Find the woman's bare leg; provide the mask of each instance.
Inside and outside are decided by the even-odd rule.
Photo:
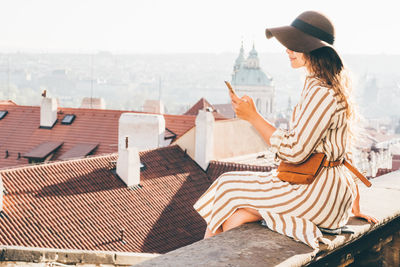
[[[204,239],[214,236],[222,232],[222,226],[220,226],[216,231],[215,233],[212,233],[210,229],[207,226],[206,231],[204,237]]]
[[[222,228],[224,232],[231,229],[241,225],[245,223],[251,222],[258,221],[262,219],[262,217],[257,210],[249,208],[239,208],[222,224]]]

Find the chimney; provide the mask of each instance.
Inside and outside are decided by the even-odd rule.
[[[120,116],[119,123],[119,138],[118,136],[119,144],[120,148],[125,142],[125,137],[129,137],[129,141],[130,147],[136,147],[139,151],[144,150],[152,149],[160,147],[165,143],[164,139],[165,129],[165,121],[163,115],[150,114],[136,113],[124,113]]]
[[[164,105],[162,101],[160,100],[146,100],[143,107],[143,111],[146,112],[153,113],[164,114]]]
[[[116,172],[118,175],[128,187],[140,184],[140,160],[139,153],[137,148],[132,146],[129,137],[125,135],[124,142],[120,143],[118,150],[118,156]]]
[[[41,102],[40,113],[40,127],[43,128],[52,128],[56,122],[57,120],[57,110],[58,106],[57,101],[55,98],[50,98],[46,96],[46,89],[42,94],[43,97]]]
[[[205,170],[207,169],[209,162],[213,159],[214,153],[214,117],[212,113],[208,111],[200,110],[196,118],[195,125],[196,123],[195,134],[195,161]]]

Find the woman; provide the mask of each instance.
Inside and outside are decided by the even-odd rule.
[[[247,96],[240,98],[231,93],[232,104],[238,117],[247,121],[255,127],[274,153],[277,160],[295,163],[303,163],[313,152],[324,153],[329,161],[337,161],[343,159],[348,153],[352,133],[349,128],[354,117],[354,108],[349,99],[349,89],[342,61],[333,46],[335,32],[332,22],[320,12],[308,11],[298,16],[290,26],[266,29],[267,38],[276,37],[287,49],[292,68],[305,68],[308,73],[299,103],[295,106],[290,124],[289,130],[277,129],[262,117],[257,111],[252,99]],[[206,238],[246,223],[264,219],[269,228],[303,242],[314,248],[318,248],[318,241],[322,234],[317,227],[336,229],[345,225],[352,213],[356,216],[364,219],[371,223],[377,223],[376,219],[360,212],[358,187],[349,171],[344,165],[333,167],[324,167],[312,184],[292,184],[278,179],[276,171],[266,173],[248,172],[229,172],[220,176],[193,206],[207,222]]]

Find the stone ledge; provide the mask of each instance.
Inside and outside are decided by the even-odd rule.
[[[9,262],[44,263],[58,262],[64,264],[97,264],[108,265],[123,266],[135,264],[158,256],[158,254],[140,253],[117,252],[101,251],[70,250],[61,249],[39,248],[12,246],[0,246],[1,251],[0,258],[0,262]]]
[[[359,184],[361,196],[360,203],[362,212],[376,217],[380,222],[376,225],[371,225],[365,221],[355,218],[350,218],[348,224],[356,233],[333,236],[325,235],[323,236],[331,242],[329,246],[320,244],[320,249],[314,251],[309,247],[290,238],[271,231],[257,223],[247,224],[209,239],[200,241],[153,259],[134,265],[143,267],[150,266],[230,266],[300,266],[314,264],[337,251],[356,242],[362,242],[369,233],[376,233],[383,230],[388,225],[394,225],[398,228],[400,224],[400,205],[398,201],[400,197],[400,171],[396,171],[372,180],[373,187],[367,189],[363,184]]]

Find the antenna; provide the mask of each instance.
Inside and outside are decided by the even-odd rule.
[[[160,75],[159,77],[159,101],[161,101],[162,97],[162,80]]]
[[[93,57],[94,57],[92,52],[91,57],[91,85],[90,100],[90,107],[92,110],[93,106]]]
[[[11,99],[10,98],[10,55],[8,56],[7,67],[7,100]]]

